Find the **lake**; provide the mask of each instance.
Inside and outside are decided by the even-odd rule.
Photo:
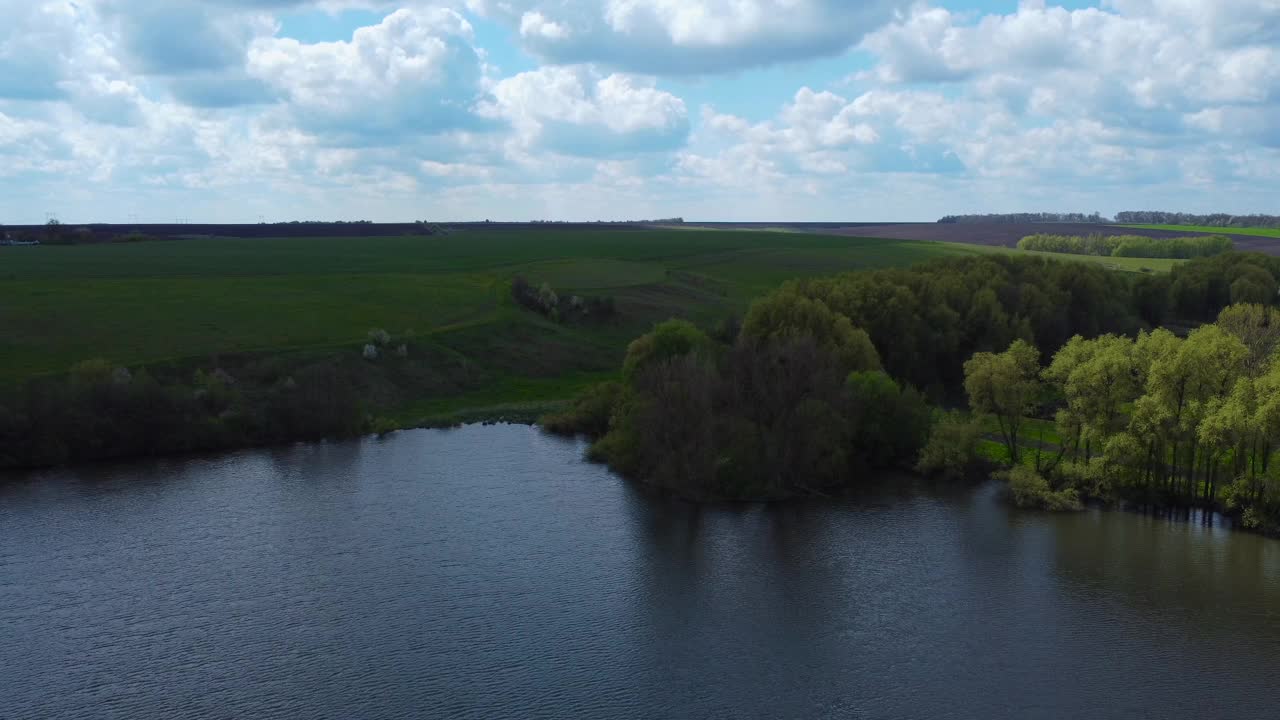
[[[0,486],[0,719],[334,718],[1022,718],[1277,717],[1280,700],[1280,542],[1212,526],[1115,511],[1058,516],[1013,511],[1000,503],[995,486],[938,492],[901,477],[873,497],[776,506],[698,507],[654,496],[581,459],[584,446],[520,426],[470,427],[201,458],[106,465],[12,477]]]

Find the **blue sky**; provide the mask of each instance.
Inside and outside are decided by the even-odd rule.
[[[779,220],[929,220],[956,212],[1158,209],[1280,213],[1280,4],[1272,0],[1145,0],[978,2],[803,0],[0,0],[0,223],[41,222],[49,212],[68,222],[154,220],[246,221],[300,219],[621,219],[679,215],[692,219]]]

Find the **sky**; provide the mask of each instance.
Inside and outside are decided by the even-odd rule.
[[[788,221],[931,221],[947,214],[980,212],[1161,210],[1280,213],[1280,0],[1116,0],[1086,1],[898,0],[0,0],[0,223],[72,222],[270,222],[292,220],[614,220],[683,217],[689,220]]]

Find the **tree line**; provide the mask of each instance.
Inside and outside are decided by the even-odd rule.
[[[1066,493],[1111,500],[1213,508],[1222,505],[1239,513],[1246,527],[1280,533],[1280,466],[1272,461],[1280,448],[1280,315],[1274,307],[1250,304],[1229,306],[1217,319],[1190,332],[1184,339],[1163,328],[1129,337],[1108,334],[1091,339],[1075,336],[1042,367],[1038,350],[1021,340],[1002,353],[978,353],[966,365],[966,387],[973,410],[997,418],[1002,440],[1021,483],[1038,487],[1032,496],[1038,504]],[[1033,461],[1024,447],[1023,419],[1039,415],[1054,417],[1058,435],[1058,448],[1047,452],[1038,440]]]
[[[629,476],[696,497],[766,498],[830,492],[860,482],[871,469],[915,466],[918,460],[941,456],[940,466],[973,463],[974,431],[957,421],[932,421],[926,400],[944,406],[966,397],[981,410],[983,391],[1005,403],[1018,386],[1007,381],[1021,374],[1039,378],[1038,348],[1070,347],[1075,338],[1173,336],[1150,328],[1182,311],[1190,323],[1207,312],[1218,313],[1236,295],[1254,295],[1254,282],[1274,290],[1280,271],[1273,259],[1236,253],[1192,262],[1170,276],[1129,277],[1087,264],[1004,256],[938,260],[915,268],[858,272],[825,279],[793,281],[753,304],[738,332],[708,334],[681,320],[664,324],[632,343],[623,365],[623,383],[595,388],[566,413],[545,419],[549,430],[595,434],[594,456]],[[1058,492],[1040,478],[1017,471],[1019,484],[1027,493]],[[1023,413],[1007,416],[1012,456],[1018,460]],[[972,379],[984,365],[989,371],[985,391]],[[952,438],[952,445],[932,446],[934,437]]]
[[[1280,228],[1280,216],[1260,214],[1239,215],[1223,213],[1206,214],[1154,211],[1125,211],[1117,214],[1116,219],[1117,224],[1182,225],[1214,227],[1263,228]]]
[[[1126,235],[1105,235],[1096,233],[1085,236],[1077,236],[1046,234],[1037,234],[1026,236],[1019,241],[1018,248],[1022,250],[1111,257],[1186,259],[1217,255],[1234,250],[1234,243],[1230,238],[1219,235],[1204,237],[1158,239],[1144,236]]]
[[[1071,223],[1110,224],[1111,220],[1096,212],[1091,214],[1077,213],[1058,213],[1040,212],[1032,213],[976,214],[943,216],[938,222],[942,224],[1000,223],[1005,224],[1040,223]]]

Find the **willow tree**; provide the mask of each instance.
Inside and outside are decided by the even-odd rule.
[[[1026,417],[1034,411],[1041,390],[1039,352],[1034,346],[1023,340],[1017,340],[1003,353],[976,353],[965,365],[965,388],[972,408],[975,412],[992,416],[997,422],[1002,439],[1014,464],[1020,463],[1019,436]]]
[[[1159,443],[1159,449],[1151,459],[1160,465],[1161,473],[1171,493],[1177,494],[1181,485],[1184,495],[1191,496],[1195,487],[1198,466],[1201,461],[1199,428],[1202,421],[1216,409],[1214,400],[1228,394],[1242,375],[1249,351],[1239,339],[1216,326],[1208,325],[1193,331],[1184,341],[1172,342],[1162,336],[1146,357],[1150,360],[1144,395],[1134,403],[1129,431],[1138,436],[1150,436]]]
[[[1250,376],[1256,377],[1264,372],[1280,344],[1280,311],[1273,307],[1256,304],[1237,304],[1223,310],[1218,317],[1216,324],[1229,333],[1240,339],[1249,350],[1249,354],[1246,369]]]
[[[1045,379],[1057,387],[1066,402],[1066,409],[1058,415],[1059,428],[1064,438],[1073,438],[1073,451],[1077,456],[1083,441],[1086,459],[1092,457],[1092,447],[1102,448],[1111,437],[1125,429],[1129,422],[1124,409],[1137,398],[1141,389],[1133,340],[1113,335],[1107,335],[1091,340],[1075,337],[1057,353],[1044,374]]]

